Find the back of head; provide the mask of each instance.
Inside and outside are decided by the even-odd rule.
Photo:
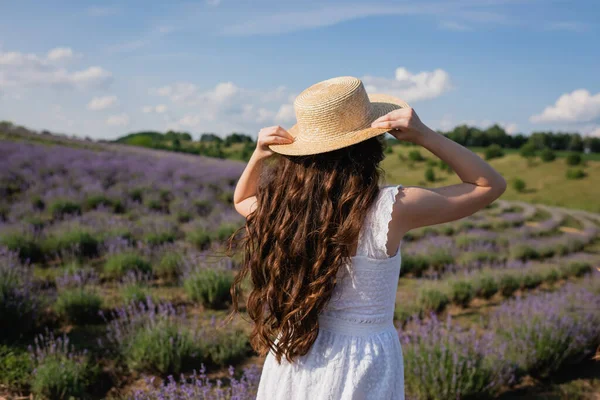
[[[296,356],[306,354],[318,335],[318,315],[328,302],[335,286],[338,269],[350,260],[356,247],[358,237],[366,212],[377,197],[383,172],[379,165],[384,157],[385,139],[380,135],[334,151],[304,156],[275,155],[263,170],[256,195],[258,207],[247,217],[242,245],[244,258],[239,272],[232,287],[234,312],[238,311],[237,288],[246,276],[250,278],[251,290],[247,299],[247,311],[254,324],[250,342],[255,351],[264,356],[272,349],[279,363],[283,355],[291,362]]]

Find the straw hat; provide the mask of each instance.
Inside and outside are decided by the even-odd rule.
[[[285,155],[311,155],[340,149],[382,134],[391,130],[384,128],[371,128],[371,123],[378,118],[396,109],[411,107],[404,101],[392,96],[380,94],[367,94],[361,80],[354,77],[344,76],[330,79],[314,84],[300,93],[294,101],[294,106],[297,122],[287,131],[295,138],[294,142],[287,144],[272,144],[268,146],[274,152]]]

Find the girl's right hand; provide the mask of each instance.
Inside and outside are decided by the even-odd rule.
[[[388,128],[390,129],[389,133],[399,140],[413,142],[418,141],[420,137],[429,129],[423,124],[413,108],[408,107],[395,110],[375,120],[371,125],[372,128]]]
[[[257,139],[257,146],[255,151],[259,153],[263,157],[270,157],[274,152],[268,146],[272,144],[281,145],[289,144],[295,141],[295,138],[286,130],[280,126],[273,126],[269,127],[262,128],[259,132]]]

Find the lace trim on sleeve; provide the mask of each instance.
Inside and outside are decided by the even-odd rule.
[[[374,234],[377,254],[376,258],[391,258],[387,254],[386,243],[387,245],[387,237],[389,229],[389,224],[392,218],[393,205],[394,205],[398,191],[404,186],[400,184],[398,185],[385,186],[382,190],[386,190],[386,193],[383,193],[378,209],[374,216],[375,218],[375,222],[374,226],[375,230]]]

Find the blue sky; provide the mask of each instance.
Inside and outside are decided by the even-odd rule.
[[[447,130],[461,123],[485,127],[498,122],[511,133],[529,133],[536,130],[567,130],[600,137],[600,7],[597,1],[507,0],[419,1],[236,1],[232,0],[170,1],[141,0],[120,2],[0,0],[0,118],[36,129],[45,129],[85,137],[112,139],[131,131],[179,129],[192,133],[213,132],[223,136],[235,130],[255,136],[261,127],[275,125],[290,127],[294,122],[293,99],[305,88],[321,80],[348,74],[362,79],[368,92],[388,93],[406,99],[430,128]]]

